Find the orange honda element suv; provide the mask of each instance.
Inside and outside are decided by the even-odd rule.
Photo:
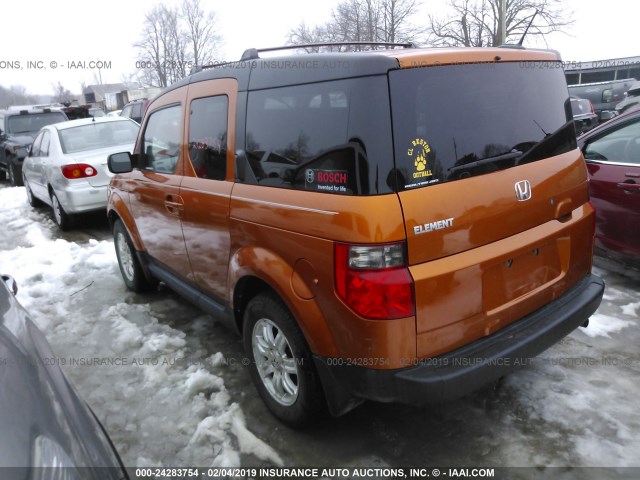
[[[304,426],[326,409],[337,416],[366,400],[422,405],[459,397],[502,376],[586,323],[602,299],[604,283],[591,273],[595,213],[589,202],[587,172],[581,152],[577,147],[568,91],[557,53],[513,48],[419,49],[412,47],[349,53],[320,53],[261,58],[257,49],[247,50],[241,61],[202,69],[169,87],[148,106],[134,153],[112,154],[108,212],[122,275],[129,289],[140,291],[162,282],[241,334],[256,388],[270,410],[287,425]]]

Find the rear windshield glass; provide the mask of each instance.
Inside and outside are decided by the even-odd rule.
[[[139,130],[138,125],[128,120],[121,121],[92,123],[76,127],[59,130],[59,135],[63,152],[67,154],[110,147],[112,146],[134,144]]]
[[[42,127],[67,120],[66,116],[60,112],[52,112],[48,113],[27,114],[10,116],[8,120],[8,133],[17,134],[23,133],[38,132]]]
[[[576,148],[575,134],[568,93],[562,68],[550,68],[549,62],[541,63],[539,69],[532,63],[513,62],[498,64],[469,64],[390,71],[390,86],[398,189],[403,190],[475,176],[539,160],[566,152]]]

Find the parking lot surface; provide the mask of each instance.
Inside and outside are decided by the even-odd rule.
[[[143,295],[128,293],[121,279],[108,226],[102,216],[83,217],[78,228],[63,234],[54,225],[48,209],[33,210],[27,203],[24,188],[1,186],[0,191],[0,270],[15,277],[20,288],[18,297],[48,337],[58,361],[105,426],[127,466],[229,466],[262,466],[267,465],[352,467],[357,466],[528,467],[640,467],[640,409],[636,406],[640,388],[640,276],[598,260],[596,270],[607,283],[603,303],[586,329],[581,328],[513,374],[484,389],[458,401],[421,409],[395,405],[367,403],[339,419],[324,419],[310,429],[297,432],[281,425],[268,413],[250,381],[240,339],[163,286],[156,292]],[[594,478],[627,476],[631,470],[608,470]]]

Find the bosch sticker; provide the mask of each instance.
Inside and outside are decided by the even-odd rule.
[[[305,189],[338,193],[348,193],[348,172],[339,170],[306,169],[305,174]]]

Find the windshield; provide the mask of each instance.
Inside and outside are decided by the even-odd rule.
[[[75,153],[90,150],[94,150],[119,145],[131,144],[135,143],[139,128],[136,124],[128,120],[121,121],[92,123],[76,127],[60,130],[59,135],[63,152],[67,154]]]
[[[571,99],[571,106],[573,115],[579,115],[591,113],[591,106],[589,100],[581,99]]]
[[[402,190],[474,176],[550,157],[576,148],[575,134],[567,89],[562,68],[551,68],[548,62],[541,63],[541,68],[531,68],[530,63],[511,62],[498,64],[468,64],[392,71],[390,75],[390,83],[398,189]]]
[[[66,116],[60,112],[52,112],[48,113],[24,114],[10,116],[8,120],[8,133],[15,134],[35,132],[38,132],[42,127],[67,120]]]

